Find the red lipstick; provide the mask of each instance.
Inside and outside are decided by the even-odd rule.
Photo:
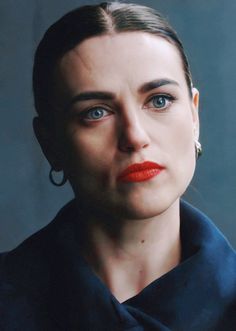
[[[140,163],[136,163],[131,165],[121,172],[117,178],[118,181],[125,182],[140,182],[148,180],[158,175],[164,168],[163,166],[153,162],[147,161],[146,162]]]

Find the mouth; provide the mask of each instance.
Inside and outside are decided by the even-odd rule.
[[[121,182],[141,182],[146,181],[160,174],[165,168],[161,165],[153,162],[147,161],[146,162],[133,164],[128,167],[118,175],[117,180]]]

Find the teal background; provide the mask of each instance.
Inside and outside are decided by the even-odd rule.
[[[47,0],[0,0],[0,49],[1,53],[0,70],[0,109],[1,113],[0,132],[1,161],[0,166],[1,185],[0,196],[0,251],[11,249],[31,234],[46,225],[54,216],[61,206],[71,199],[72,195],[70,187],[56,188],[50,184],[48,178],[49,166],[43,156],[34,136],[31,123],[34,115],[31,81],[32,64],[35,48],[47,27],[66,12],[83,4],[94,3],[98,1]],[[235,216],[236,206],[236,61],[236,5],[236,1],[200,0],[165,0],[161,1],[135,1],[139,3],[154,7],[166,16],[177,31],[185,46],[191,65],[194,83],[200,91],[201,140],[205,153],[198,162],[195,177],[185,197],[189,201],[210,216],[218,227],[223,231],[233,245],[236,246]]]

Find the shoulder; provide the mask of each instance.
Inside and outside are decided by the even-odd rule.
[[[195,300],[199,299],[202,309],[208,312],[211,306],[211,313],[215,319],[220,318],[219,324],[223,326],[218,330],[231,330],[231,324],[235,327],[236,321],[236,252],[222,233],[206,215],[197,209],[187,203],[182,201],[181,206],[181,233],[185,267],[188,266],[188,278],[192,283],[193,288],[196,290],[194,296]]]
[[[0,255],[0,280],[1,284],[7,282],[19,287],[24,286],[24,287],[35,288],[48,282],[50,276],[51,268],[53,264],[52,261],[60,262],[60,256],[57,254],[58,246],[62,242],[65,235],[64,228],[70,226],[70,214],[73,202],[71,202],[61,209],[52,222],[42,229],[28,238],[16,248],[11,251],[2,253]]]
[[[70,231],[72,222],[70,222],[71,212],[73,203],[68,203],[57,215],[51,223],[27,239],[17,247],[11,251],[0,254],[0,309],[1,313],[0,326],[0,330],[6,331],[15,330],[44,330],[48,329],[53,330],[53,321],[51,321],[48,313],[49,309],[50,293],[53,287],[54,280],[58,277],[62,268],[61,255],[60,251],[64,241],[69,240],[67,236],[74,231]],[[60,286],[64,286],[62,282]]]
[[[223,274],[228,275],[229,280],[231,279],[236,287],[236,252],[235,250],[224,235],[216,226],[211,219],[202,212],[184,201],[181,201],[181,236],[185,259],[192,255],[195,256],[197,251],[199,257],[203,258],[214,266],[220,268],[214,270],[218,274]]]

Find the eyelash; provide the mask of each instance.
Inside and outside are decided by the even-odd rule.
[[[177,99],[173,96],[168,94],[156,94],[152,96],[145,105],[144,108],[154,108],[156,112],[157,111],[164,112],[166,109],[170,107],[170,105]],[[81,112],[79,116],[81,120],[89,122],[95,122],[99,121],[105,117],[111,115],[112,111],[108,110],[103,106],[96,106],[94,107],[89,109]],[[151,107],[146,105],[152,102],[156,99],[159,99],[157,98],[165,100],[165,105],[160,107],[158,107],[153,104]],[[90,113],[100,110],[103,112],[103,116],[102,116],[98,118],[88,118],[88,117]],[[104,112],[106,112],[106,115],[104,115]],[[166,104],[167,102],[167,106]]]
[[[95,122],[100,120],[105,117],[109,116],[112,112],[108,110],[103,106],[97,106],[92,108],[91,108],[85,111],[82,111],[79,115],[80,119],[84,121],[93,121]],[[107,113],[107,115],[101,117],[96,119],[94,118],[88,118],[89,115],[93,112],[97,111],[100,110]]]
[[[149,99],[146,105],[145,104],[145,108],[148,108],[147,105],[148,104],[151,102],[153,102],[154,99],[157,98],[165,100],[165,105],[161,107],[158,107],[154,105],[152,105],[152,109],[153,108],[159,111],[165,111],[168,107],[169,109],[170,105],[177,99],[173,96],[168,94],[156,94],[154,95],[150,98]],[[166,104],[167,101],[167,106]]]

